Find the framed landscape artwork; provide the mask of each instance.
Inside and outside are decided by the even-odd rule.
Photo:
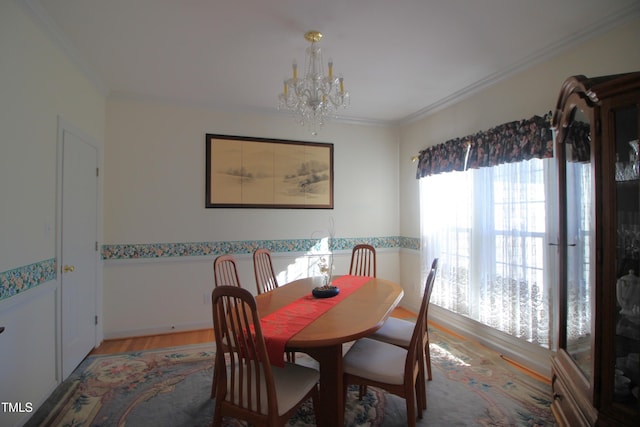
[[[206,134],[206,208],[290,208],[313,209],[333,209],[333,144],[294,141]]]

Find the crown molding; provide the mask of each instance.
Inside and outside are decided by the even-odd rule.
[[[597,23],[582,30],[565,39],[539,50],[506,68],[483,78],[403,118],[396,120],[384,120],[353,117],[341,115],[331,120],[336,123],[366,126],[396,127],[413,123],[464,100],[476,93],[533,66],[560,54],[616,27],[640,16],[640,1],[602,18]],[[64,35],[42,6],[40,0],[15,0],[34,20],[68,56],[73,63],[77,65],[103,96],[113,95],[105,82],[93,67],[86,61],[75,47]],[[284,115],[284,112],[262,109],[254,109],[255,113],[278,115]],[[159,101],[161,99],[137,94],[128,94],[129,97]],[[194,102],[193,106],[208,107],[214,107],[211,105]],[[164,99],[161,101],[182,104],[186,102]],[[127,96],[121,92],[118,96]]]
[[[285,118],[293,120],[293,116],[290,112],[277,110],[277,107],[269,108],[263,108],[255,107],[251,108],[229,105],[222,105],[218,103],[209,101],[199,101],[171,98],[147,94],[130,92],[110,91],[108,97],[115,100],[120,99],[141,102],[157,103],[194,108],[203,108],[223,111],[227,113],[266,115],[267,116]],[[333,117],[326,122],[355,125],[366,126],[393,127],[398,125],[398,121],[362,118],[347,116],[341,114],[336,117]]]
[[[506,68],[494,73],[463,88],[442,99],[423,108],[399,121],[399,126],[413,123],[463,100],[480,91],[559,54],[571,48],[578,46],[595,37],[640,16],[640,2],[638,2],[602,18],[595,24],[582,30],[565,39],[539,50]]]

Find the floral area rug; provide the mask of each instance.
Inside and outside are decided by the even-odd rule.
[[[158,426],[174,427],[178,426],[203,427],[212,425],[214,401],[210,398],[215,347],[209,344],[100,356],[89,356],[54,392],[25,426],[131,426],[135,427]],[[348,390],[347,408],[345,414],[345,424],[351,426],[375,426],[380,424],[384,414],[385,395],[381,390],[371,389],[360,402],[356,386]],[[303,405],[287,424],[292,427],[302,427],[316,425],[312,404],[310,400]],[[245,422],[225,417],[224,426],[234,427],[247,426]],[[311,365],[315,363],[309,356],[299,353],[297,357],[300,363]]]
[[[503,359],[500,355],[473,341],[458,338],[434,328],[430,328],[430,350],[433,374],[433,381],[427,381],[427,408],[417,426],[520,426],[524,427],[555,426],[555,420],[550,409],[552,392],[550,384],[539,380],[521,371]],[[385,410],[385,426],[401,426],[402,422],[386,423],[392,419],[397,419],[406,413],[404,400],[389,396]]]
[[[214,345],[208,344],[112,355],[90,356],[54,392],[28,422],[27,426],[181,426],[211,426],[214,406],[210,398]],[[417,425],[442,426],[555,426],[550,410],[550,386],[526,375],[511,366],[494,353],[477,344],[433,330],[431,334],[431,352],[434,380],[427,383],[428,408]],[[344,426],[406,426],[405,400],[368,386],[368,394],[359,401],[357,387],[350,386],[348,392]],[[307,402],[289,422],[289,426],[303,427],[316,425],[311,402]],[[298,352],[295,362],[312,366],[316,361]],[[247,425],[235,419],[225,419],[225,426],[237,427]]]

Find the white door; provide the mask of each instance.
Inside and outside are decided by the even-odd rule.
[[[61,276],[61,319],[62,341],[62,368],[63,380],[67,377],[96,345],[98,248],[97,249],[98,223],[98,180],[97,176],[98,158],[97,149],[72,131],[62,129],[62,167],[61,252],[60,266]]]

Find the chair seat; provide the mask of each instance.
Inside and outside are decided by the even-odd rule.
[[[272,373],[276,390],[276,394],[278,405],[278,415],[282,415],[286,413],[299,403],[301,398],[319,381],[319,372],[311,368],[291,363],[286,362],[283,368],[272,366]],[[267,413],[268,409],[268,400],[264,398],[261,401],[260,413]],[[266,382],[262,380],[260,380],[262,396],[267,396]],[[231,378],[230,367],[227,370],[227,378]],[[229,380],[228,387],[229,391],[231,382]],[[236,391],[240,387],[233,387]],[[253,403],[255,404],[256,399],[252,399]],[[259,375],[263,375],[262,369]],[[256,411],[255,406],[251,410]]]
[[[398,346],[367,338],[363,338],[356,341],[343,358],[343,371],[348,374],[367,378],[376,381],[388,384],[400,385],[404,384],[405,362],[408,351]]]
[[[415,325],[415,323],[402,319],[391,317],[385,321],[382,327],[372,334],[367,337],[369,338],[385,342],[399,346],[404,348],[408,348]]]

